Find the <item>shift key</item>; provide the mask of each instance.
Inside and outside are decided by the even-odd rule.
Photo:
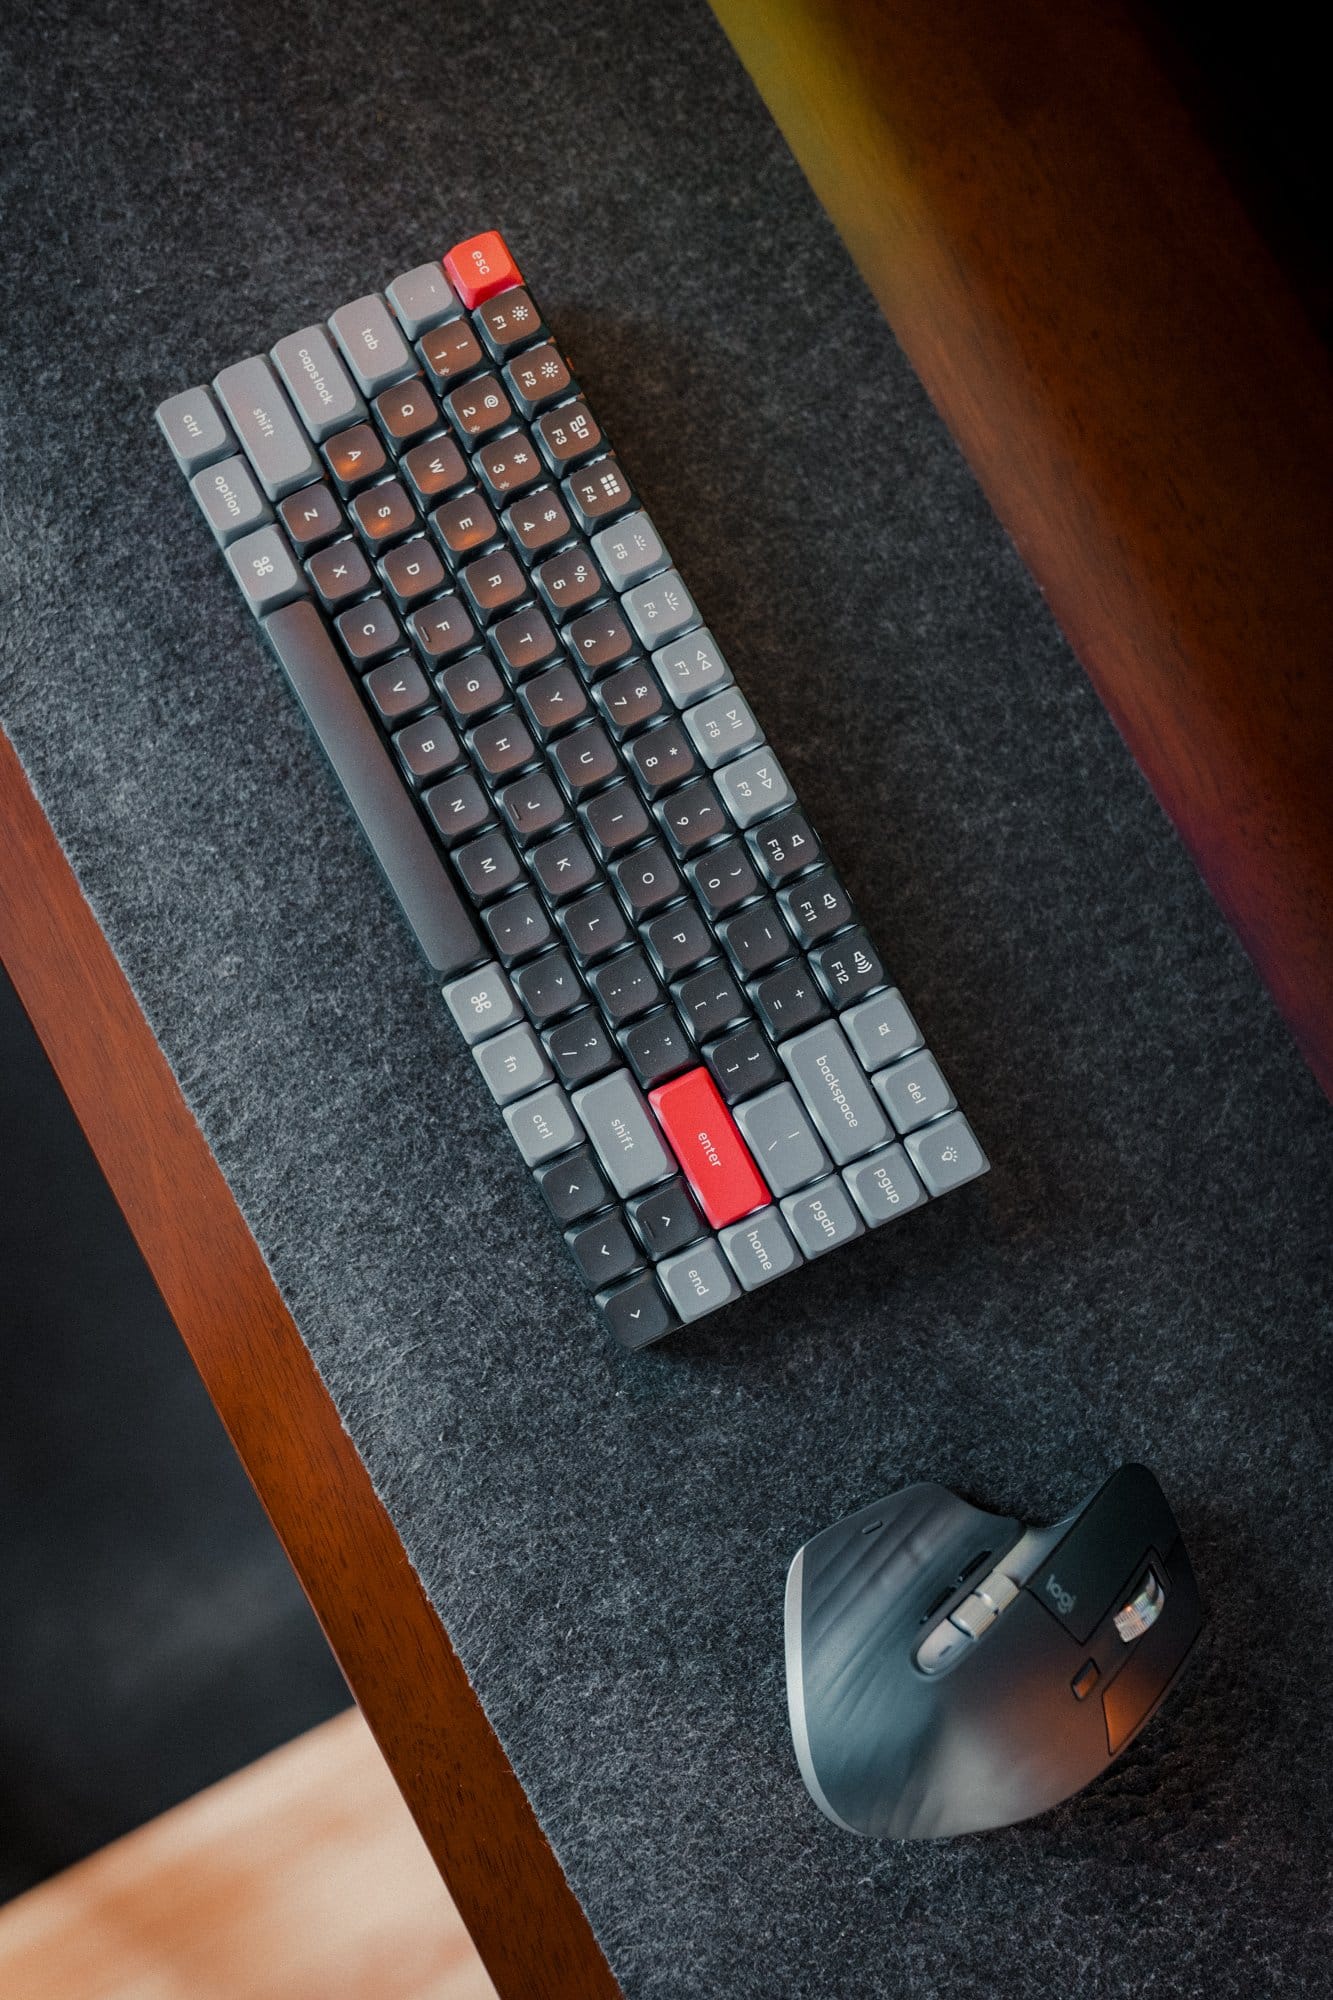
[[[215,379],[215,390],[269,500],[276,500],[319,475],[320,467],[309,442],[269,364],[258,355],[224,369]]]
[[[573,1093],[573,1104],[618,1195],[624,1199],[664,1179],[675,1169],[656,1123],[628,1071],[619,1070]]]

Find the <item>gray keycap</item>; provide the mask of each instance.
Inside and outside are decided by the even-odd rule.
[[[670,569],[623,594],[622,604],[642,643],[649,647],[657,647],[699,623],[699,615],[691,597],[677,571]]]
[[[900,1145],[893,1144],[844,1169],[843,1177],[860,1211],[870,1226],[875,1227],[898,1217],[923,1204],[927,1198]]]
[[[224,546],[273,519],[272,511],[256,484],[246,459],[237,455],[215,463],[195,474],[190,483],[192,492],[219,544]]]
[[[582,1131],[563,1090],[557,1084],[551,1084],[504,1109],[504,1117],[526,1163],[534,1167],[570,1149],[582,1139]]]
[[[426,332],[461,313],[462,307],[440,264],[436,262],[421,265],[395,278],[386,289],[386,295],[409,339],[414,341]]]
[[[716,1240],[708,1237],[687,1250],[666,1259],[656,1266],[656,1276],[682,1320],[687,1322],[699,1319],[740,1296],[740,1288]]]
[[[474,1050],[475,1060],[496,1102],[502,1105],[510,1103],[552,1079],[554,1072],[532,1027],[523,1023],[478,1044]]]
[[[371,397],[416,369],[414,358],[382,298],[372,293],[338,309],[330,320],[330,328],[364,396]]]
[[[236,450],[236,441],[221,415],[208,388],[201,385],[165,399],[156,412],[157,420],[182,470],[189,475]]]
[[[309,442],[267,360],[257,355],[223,370],[214,381],[218,396],[270,501],[319,476],[320,467]]]
[[[645,512],[639,511],[601,530],[592,537],[591,546],[613,589],[623,591],[666,565],[668,558],[651,520]]]
[[[770,749],[766,746],[751,752],[719,771],[715,781],[728,811],[742,828],[794,802],[794,795],[782,769]]]
[[[828,1173],[831,1164],[791,1084],[781,1084],[733,1108],[733,1115],[764,1178],[775,1195],[782,1196]]]
[[[456,1023],[469,1045],[474,1045],[525,1018],[502,969],[497,964],[488,964],[453,981],[443,988],[443,996]]]
[[[743,696],[734,687],[695,704],[685,716],[686,726],[701,756],[714,769],[762,743],[763,734]]]
[[[675,1165],[651,1112],[628,1072],[621,1069],[575,1092],[572,1100],[617,1194],[626,1198],[669,1176]]]
[[[313,325],[281,339],[272,350],[272,360],[310,436],[319,443],[336,431],[367,416],[366,407],[322,326]]]
[[[839,1018],[855,1052],[867,1070],[873,1071],[921,1046],[923,1038],[898,988],[890,988],[846,1010]]]
[[[776,1207],[768,1207],[722,1230],[718,1238],[744,1289],[749,1292],[793,1269],[803,1261]]]
[[[928,1051],[923,1050],[877,1073],[873,1082],[899,1133],[907,1133],[955,1107],[956,1101],[934,1058]]]
[[[955,1113],[909,1136],[905,1142],[905,1148],[913,1165],[931,1195],[940,1195],[989,1170],[989,1163],[963,1115]]]
[[[262,616],[308,593],[308,584],[279,528],[270,524],[228,545],[226,549],[227,560],[253,613]]]
[[[865,1226],[840,1178],[832,1176],[812,1187],[784,1198],[781,1203],[782,1212],[798,1244],[808,1258],[815,1258],[864,1233]]]
[[[835,1163],[843,1165],[884,1144],[893,1136],[870,1082],[836,1021],[822,1022],[783,1044],[778,1051]]]
[[[684,638],[659,649],[652,654],[653,662],[668,694],[678,708],[686,708],[715,691],[732,683],[732,675],[712,634],[706,627],[691,632]]]

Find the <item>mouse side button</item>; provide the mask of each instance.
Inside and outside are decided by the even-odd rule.
[[[1113,1757],[1123,1749],[1156,1708],[1183,1667],[1202,1628],[1203,1614],[1197,1583],[1182,1544],[1178,1539],[1169,1551],[1163,1566],[1170,1580],[1163,1608],[1142,1636],[1130,1642],[1129,1656],[1104,1691],[1103,1702],[1109,1752]]]

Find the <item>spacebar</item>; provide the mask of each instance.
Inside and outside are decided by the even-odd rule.
[[[378,733],[312,602],[308,598],[282,607],[260,622],[430,965],[443,977],[453,977],[485,956],[479,935]]]

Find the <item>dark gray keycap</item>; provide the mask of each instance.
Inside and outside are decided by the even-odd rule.
[[[686,727],[700,754],[711,768],[716,768],[762,743],[763,734],[743,696],[734,687],[713,695],[690,708],[685,718]]]
[[[382,298],[372,293],[338,309],[329,322],[331,330],[364,396],[371,398],[396,381],[416,371],[416,361]]]
[[[843,1165],[886,1143],[893,1135],[868,1079],[837,1022],[823,1021],[783,1044],[778,1051],[809,1112],[824,1143],[836,1163]]]
[[[776,1207],[770,1206],[722,1230],[719,1240],[744,1289],[749,1292],[797,1267],[803,1260]]]
[[[922,1050],[877,1073],[874,1083],[899,1133],[906,1133],[953,1109],[956,1101],[933,1056],[928,1051]]]
[[[629,1072],[621,1069],[573,1093],[573,1104],[617,1193],[624,1199],[669,1176],[676,1166],[654,1119]]]
[[[276,526],[268,525],[228,545],[226,549],[227,560],[253,613],[261,617],[307,594],[310,587],[285,538]]]
[[[743,828],[793,802],[794,794],[780,766],[769,747],[754,750],[718,771],[716,781],[719,792],[731,816]]]
[[[904,1143],[908,1156],[931,1195],[940,1195],[987,1171],[989,1163],[963,1115],[955,1112],[908,1136]]]
[[[439,262],[422,264],[396,278],[386,289],[386,295],[409,340],[415,341],[425,333],[459,315],[463,309]]]
[[[388,746],[384,743],[313,602],[308,598],[284,607],[264,620],[265,632],[429,964],[442,977],[451,978],[484,957],[477,930],[441,854],[421,820]],[[229,560],[253,538],[228,549]]]
[[[710,1237],[658,1264],[655,1270],[658,1280],[681,1319],[687,1322],[699,1319],[740,1296],[740,1288],[716,1239]]]
[[[686,637],[658,649],[652,655],[654,665],[670,697],[678,708],[685,708],[731,683],[732,675],[712,634],[706,627],[689,632]]]
[[[839,1018],[853,1048],[867,1070],[874,1071],[921,1046],[923,1038],[899,990],[890,988],[846,1010]]]
[[[529,1024],[523,1023],[477,1044],[474,1053],[476,1062],[496,1102],[504,1105],[519,1099],[552,1079],[554,1074],[535,1032]]]
[[[800,1192],[785,1197],[781,1203],[782,1212],[797,1243],[808,1258],[815,1258],[864,1233],[865,1225],[841,1179],[835,1175]]]
[[[592,536],[591,546],[612,588],[617,591],[624,591],[666,565],[668,558],[651,520],[645,512],[637,511],[611,526],[602,529]]]
[[[192,492],[219,544],[225,546],[273,519],[272,511],[256,484],[247,461],[239,454],[215,463],[195,474],[190,483]]]
[[[524,1016],[505,974],[497,964],[491,962],[445,985],[443,996],[456,1023],[469,1045],[474,1045],[523,1020]]]
[[[222,417],[208,388],[200,386],[179,393],[165,400],[156,411],[157,420],[182,470],[189,475],[236,450],[236,441]]]
[[[775,1195],[785,1195],[829,1173],[830,1161],[792,1085],[784,1083],[733,1107],[733,1115],[761,1172]]]
[[[319,443],[336,431],[367,417],[366,407],[322,325],[313,325],[281,339],[272,350],[272,359],[298,413],[313,439]]]
[[[844,1169],[843,1177],[860,1211],[869,1225],[875,1227],[905,1214],[925,1201],[925,1193],[901,1145],[893,1144]]]
[[[642,643],[649,648],[659,647],[700,622],[697,610],[677,570],[671,569],[636,586],[622,596],[622,604]]]
[[[567,1097],[559,1085],[552,1083],[521,1100],[506,1107],[504,1111],[505,1120],[527,1164],[534,1167],[568,1150],[578,1143],[583,1134]]]
[[[218,396],[269,500],[278,500],[294,488],[318,477],[322,468],[267,359],[257,355],[223,370],[214,380]]]

